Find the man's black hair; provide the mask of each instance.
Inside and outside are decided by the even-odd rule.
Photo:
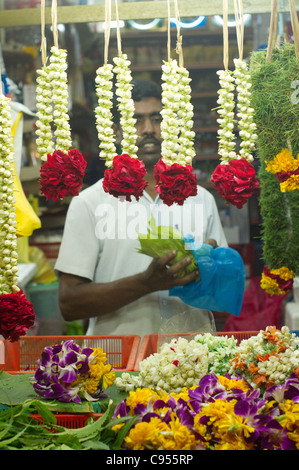
[[[149,80],[132,80],[133,87],[132,92],[132,97],[133,101],[139,102],[143,99],[148,98],[156,98],[161,101],[161,95],[162,91],[161,86],[157,83],[153,81]],[[120,117],[118,109],[116,97],[114,92],[113,107],[112,111],[114,120],[115,123],[119,123]]]
[[[132,97],[133,101],[137,101],[138,102],[145,98],[156,98],[160,100],[161,100],[161,87],[156,82],[149,80],[133,80],[132,82],[133,86],[132,93]]]

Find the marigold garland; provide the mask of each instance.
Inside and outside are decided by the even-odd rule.
[[[252,106],[254,110],[254,119],[258,129],[257,154],[260,161],[259,178],[261,189],[259,201],[261,210],[262,224],[263,257],[265,266],[261,281],[262,287],[281,296],[281,291],[286,292],[285,288],[280,289],[282,280],[268,274],[285,267],[297,277],[299,270],[299,192],[295,190],[297,186],[297,178],[298,158],[293,157],[299,153],[298,138],[298,130],[299,108],[292,101],[292,82],[298,78],[299,70],[299,65],[296,57],[294,45],[286,43],[274,49],[270,61],[266,62],[266,51],[253,52],[250,62],[250,67],[252,86]],[[287,281],[290,290],[292,286],[291,279]]]
[[[265,161],[266,165],[266,170],[271,173],[275,174],[280,184],[280,191],[285,192],[293,191],[299,188],[299,153],[296,160],[288,149],[284,149],[277,154],[273,160],[269,161]]]

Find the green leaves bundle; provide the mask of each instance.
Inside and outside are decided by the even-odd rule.
[[[139,252],[155,258],[160,257],[170,251],[175,250],[177,254],[173,261],[173,264],[178,262],[187,256],[191,258],[191,263],[177,274],[177,278],[181,278],[192,272],[198,268],[197,262],[191,250],[187,249],[181,233],[176,228],[169,226],[157,226],[153,215],[150,220],[147,234],[143,234],[139,233],[138,235],[140,246]]]

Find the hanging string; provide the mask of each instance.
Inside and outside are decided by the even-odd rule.
[[[104,44],[104,64],[106,65],[108,61],[108,52],[110,36],[111,18],[111,0],[105,0],[105,25]]]
[[[51,12],[52,16],[52,23],[53,37],[54,45],[58,50],[58,38],[57,19],[57,0],[52,0],[52,8]]]
[[[168,36],[167,43],[168,62],[170,62],[171,58],[171,42],[170,25],[170,0],[167,0],[168,14],[168,33],[167,38]]]
[[[291,21],[293,32],[294,41],[296,57],[299,58],[299,22],[294,1],[295,0],[289,0],[290,11]]]
[[[184,65],[183,53],[182,42],[182,37],[180,33],[180,26],[181,22],[180,21],[180,17],[179,13],[178,4],[177,0],[173,0],[175,1],[175,11],[177,30],[177,37],[176,52],[179,56],[179,64],[182,68]]]
[[[228,0],[223,0],[223,57],[224,69],[228,71],[229,57],[229,51],[228,30]]]
[[[244,24],[243,7],[242,0],[234,0],[235,16],[237,38],[237,40],[239,55],[239,59],[243,61],[243,55],[244,33]]]
[[[47,60],[46,53],[46,46],[45,27],[45,0],[41,0],[41,46],[40,50],[41,50],[42,61],[42,65],[45,65]]]
[[[121,40],[120,28],[119,21],[118,4],[117,0],[115,0],[116,11],[116,15],[117,33],[117,39],[118,55],[120,56],[122,51]]]
[[[278,8],[278,0],[272,0],[271,5],[271,17],[269,34],[268,43],[267,49],[266,62],[270,62],[273,50],[276,42],[277,32],[277,28]]]

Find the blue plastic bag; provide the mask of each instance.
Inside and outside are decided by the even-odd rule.
[[[184,237],[186,248],[191,249],[197,261],[201,279],[198,281],[194,281],[186,285],[172,288],[169,292],[169,296],[178,296],[183,302],[194,307],[215,311],[226,312],[238,316],[241,310],[245,285],[245,270],[243,261],[239,253],[234,249],[227,247],[222,247],[214,248],[210,245],[194,241],[193,237]]]

